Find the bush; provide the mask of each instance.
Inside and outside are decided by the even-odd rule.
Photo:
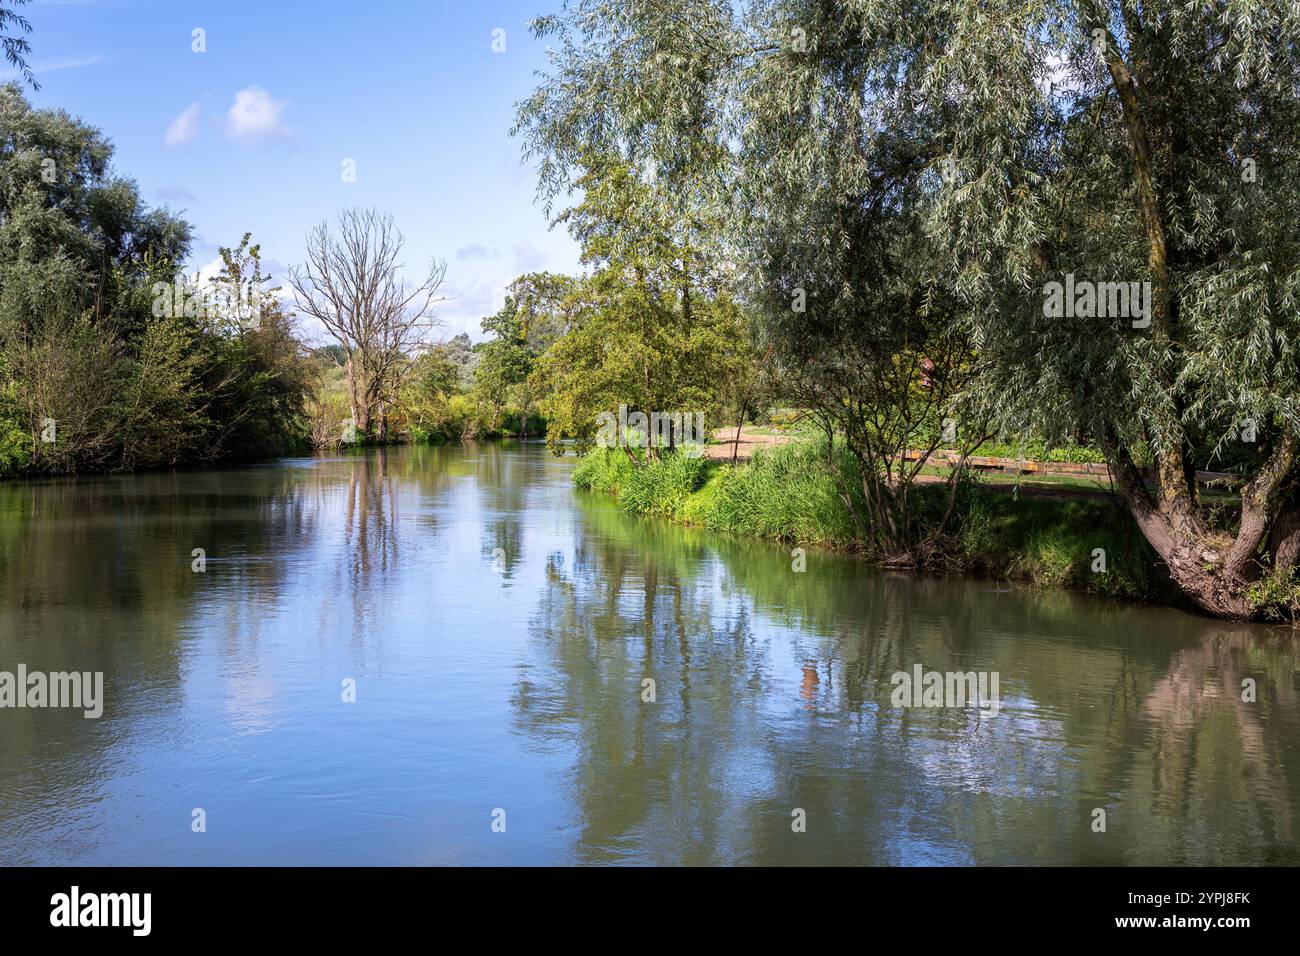
[[[1012,459],[1059,463],[1094,464],[1105,463],[1105,458],[1099,451],[1085,446],[1069,444],[1048,448],[1042,438],[1034,438],[1022,443],[986,443],[980,446],[974,451],[974,455]]]
[[[32,436],[23,425],[21,409],[17,399],[18,390],[15,383],[5,382],[0,377],[0,478],[18,474],[26,469],[30,460],[30,450],[32,443]]]
[[[111,468],[120,460],[123,412],[131,407],[123,394],[130,374],[129,362],[121,356],[121,344],[111,331],[92,322],[88,315],[76,315],[56,306],[39,329],[21,335],[11,325],[3,345],[12,379],[5,386],[22,412],[20,419],[32,450],[24,469],[34,473],[67,473]],[[54,441],[35,440],[47,419],[53,421]]]
[[[622,486],[620,501],[624,509],[634,514],[657,514],[676,518],[689,497],[703,483],[708,462],[704,458],[690,456],[679,452],[670,452],[656,459],[651,459],[632,469]]]
[[[749,464],[739,467],[673,452],[648,461],[638,452],[636,464],[622,449],[596,448],[581,459],[572,478],[579,487],[617,496],[621,507],[630,513],[661,515],[712,529],[769,538],[850,546],[853,542],[853,520],[836,492],[824,462],[824,451],[811,444],[794,444],[760,452]]]
[[[1015,497],[976,486],[960,509],[956,534],[963,567],[990,575],[1027,580],[1044,587],[1062,587],[1128,598],[1150,598],[1163,588],[1164,582],[1155,575],[1156,557],[1126,510],[1107,498],[1080,497],[1071,499]],[[1094,553],[1098,548],[1105,552],[1106,571],[1093,571]]]
[[[634,469],[633,463],[622,450],[597,447],[580,460],[573,474],[573,481],[578,487],[596,492],[618,496],[621,490],[628,481]]]
[[[1271,568],[1265,576],[1251,585],[1247,592],[1247,599],[1264,620],[1300,620],[1300,568],[1291,566],[1282,568]]]

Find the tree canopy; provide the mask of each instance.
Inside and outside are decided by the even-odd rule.
[[[919,0],[902,6],[873,0],[619,0],[572,0],[533,26],[553,46],[552,62],[534,95],[520,104],[518,124],[548,200],[579,184],[590,150],[656,172],[665,189],[705,215],[724,210],[726,247],[772,335],[808,389],[840,393],[826,404],[851,447],[869,448],[883,414],[911,407],[900,388],[864,395],[860,383],[917,360],[954,385],[948,406],[964,429],[1088,436],[1105,450],[1136,520],[1177,581],[1204,609],[1235,618],[1252,614],[1250,591],[1266,575],[1292,575],[1300,553],[1297,259],[1300,11],[1269,0],[1131,3],[1126,0]],[[1195,471],[1228,456],[1245,463],[1251,476],[1235,528],[1214,527],[1198,499]],[[1048,290],[1077,278],[1094,298],[1067,319],[1043,308]],[[804,313],[789,307],[799,289],[807,299]]]

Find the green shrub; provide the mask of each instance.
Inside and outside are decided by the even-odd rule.
[[[1060,463],[1089,463],[1100,464],[1105,462],[1104,456],[1095,449],[1070,443],[1049,448],[1042,438],[1034,438],[1021,443],[985,443],[977,448],[973,454],[981,456]]]
[[[1266,620],[1300,620],[1300,568],[1292,566],[1283,568],[1271,568],[1265,576],[1251,585],[1247,591],[1247,599],[1258,614]]]
[[[573,481],[578,487],[605,494],[618,496],[622,488],[627,482],[635,466],[623,450],[609,448],[595,448],[580,460],[573,475]]]
[[[18,392],[16,384],[11,382],[0,383],[0,477],[15,475],[24,471],[29,463],[32,438],[23,424],[21,409],[18,404]]]
[[[1152,597],[1162,584],[1155,575],[1156,557],[1126,510],[1109,499],[1093,497],[1062,498],[1016,497],[976,485],[960,509],[955,533],[964,566],[986,574],[1028,580],[1043,587],[1063,587],[1129,598]],[[1097,548],[1105,551],[1105,571],[1092,571]]]
[[[572,478],[579,487],[617,496],[621,507],[630,513],[660,515],[722,531],[776,539],[850,546],[853,542],[853,520],[835,490],[819,446],[800,443],[759,452],[749,464],[740,467],[674,452],[648,461],[638,451],[635,465],[625,450],[596,448],[581,459]]]

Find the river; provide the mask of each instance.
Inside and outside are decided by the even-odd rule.
[[[0,484],[0,670],[103,672],[103,715],[95,720],[69,708],[0,708],[0,864],[1259,864],[1300,862],[1300,710],[1296,640],[1287,629],[1223,624],[1169,609],[1139,607],[988,582],[875,574],[856,559],[810,550],[804,572],[793,571],[790,549],[619,514],[611,500],[572,489],[572,463],[531,444],[399,448],[210,470]],[[997,674],[1000,708],[893,706],[893,673],[925,670]]]

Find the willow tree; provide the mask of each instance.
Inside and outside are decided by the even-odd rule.
[[[1207,612],[1245,618],[1264,611],[1258,587],[1265,578],[1283,591],[1293,586],[1300,545],[1300,246],[1293,227],[1300,213],[1297,159],[1300,155],[1300,10],[1260,0],[1014,2],[999,0],[974,7],[951,0],[930,0],[909,29],[884,12],[864,22],[864,42],[874,45],[881,79],[906,65],[893,97],[923,110],[943,132],[947,154],[934,164],[946,174],[931,226],[947,240],[954,285],[972,308],[970,319],[989,369],[982,392],[1004,426],[1087,431],[1104,449],[1138,525],[1184,591]],[[1239,519],[1227,527],[1212,522],[1201,500],[1195,471],[1229,455],[1249,464]],[[1089,295],[1108,283],[1135,284],[1145,302],[1121,315],[1096,305],[1072,320],[1049,314],[1053,283],[1080,284]]]
[[[751,4],[744,20],[722,1],[674,0],[667,2],[572,2],[561,15],[536,21],[538,32],[556,41],[552,70],[520,111],[519,125],[540,165],[542,193],[549,198],[566,189],[586,150],[621,153],[629,164],[654,169],[663,194],[719,224],[710,239],[737,265],[734,295],[759,314],[760,353],[772,355],[785,391],[814,413],[828,437],[826,462],[866,544],[889,564],[916,564],[933,556],[947,518],[921,525],[914,505],[912,487],[942,437],[971,364],[969,341],[956,313],[959,302],[939,281],[939,257],[922,225],[935,191],[925,179],[936,136],[917,122],[884,123],[871,115],[866,77],[871,62],[858,32],[826,14],[834,4],[811,4],[794,19],[789,5]],[[977,438],[973,425],[961,437]]]
[[[1300,547],[1300,386],[1297,156],[1300,151],[1300,10],[1273,0],[911,0],[762,0],[734,7],[721,0],[576,0],[537,27],[558,41],[552,69],[519,113],[548,194],[562,189],[579,149],[592,144],[649,157],[706,202],[731,203],[736,224],[764,226],[734,240],[774,301],[781,267],[754,249],[804,248],[821,287],[862,298],[861,323],[893,322],[883,291],[902,288],[942,307],[978,350],[980,376],[961,384],[967,412],[1005,431],[1090,435],[1106,452],[1134,517],[1178,584],[1205,610],[1230,618],[1261,614],[1263,593],[1293,594]],[[1248,464],[1239,520],[1210,520],[1200,496],[1195,469],[1229,458]],[[892,256],[874,252],[875,278],[852,253],[871,249],[872,236],[851,224],[874,217],[903,232]],[[1064,317],[1044,305],[1048,291],[1077,282],[1094,297]],[[806,323],[776,322],[787,345],[825,337],[812,308]],[[1124,304],[1117,283],[1139,295]]]
[[[940,443],[956,443],[968,453],[984,436],[980,415],[958,413],[960,397],[976,366],[960,302],[945,282],[941,253],[925,227],[937,193],[927,171],[940,142],[927,118],[896,103],[889,110],[871,96],[873,60],[854,21],[825,16],[834,7],[811,3],[797,7],[754,8],[749,22],[751,61],[738,90],[739,133],[734,193],[736,206],[734,245],[752,277],[750,297],[762,305],[766,334],[776,347],[790,393],[815,415],[826,434],[827,464],[869,550],[884,564],[910,566],[943,560],[943,543],[954,514],[960,467],[949,470],[942,508],[918,508],[915,486]]]
[[[27,4],[30,0],[0,0],[0,53],[13,69],[18,72],[34,90],[40,87],[26,58],[31,54],[30,43],[24,36],[31,33],[31,24],[16,8]]]

